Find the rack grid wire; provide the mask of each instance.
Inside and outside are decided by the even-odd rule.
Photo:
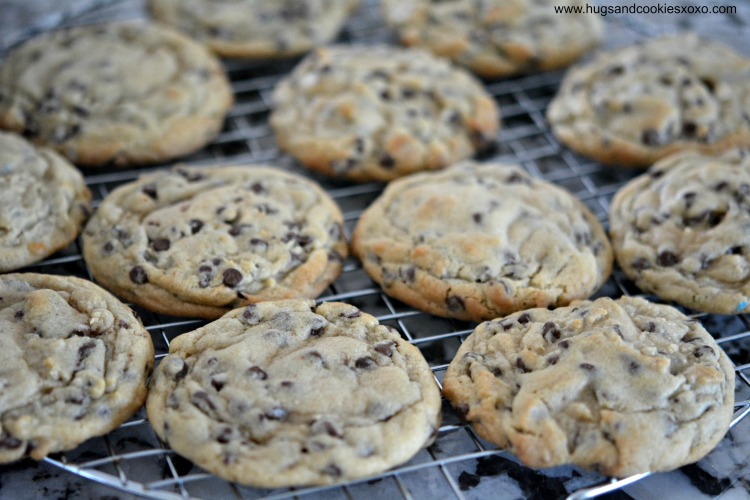
[[[228,483],[200,469],[162,445],[149,425],[143,410],[110,434],[90,440],[73,451],[48,457],[46,462],[76,475],[127,492],[152,498],[333,498],[474,498],[506,492],[509,496],[590,498],[624,488],[650,475],[646,474],[615,480],[567,466],[538,471],[523,467],[509,454],[480,439],[468,425],[460,421],[447,402],[443,401],[443,419],[436,442],[404,465],[373,478],[337,486],[273,490],[261,490]],[[563,148],[553,137],[545,120],[545,111],[563,76],[562,71],[485,83],[499,105],[503,122],[497,149],[481,159],[520,164],[531,174],[567,188],[586,204],[606,227],[610,197],[637,172],[604,168]],[[292,69],[296,61],[257,63],[230,61],[226,65],[237,100],[219,137],[205,149],[182,162],[196,165],[269,163],[312,178],[321,183],[343,209],[348,237],[363,210],[382,192],[383,184],[352,185],[314,175],[279,153],[267,123],[273,86]],[[358,262],[348,258],[342,275],[319,300],[348,302],[377,317],[380,322],[395,327],[424,354],[439,384],[460,343],[472,332],[473,324],[439,318],[414,310],[385,295],[365,274]],[[734,428],[750,414],[750,318],[746,315],[727,317],[696,314],[733,361],[737,377]],[[366,1],[339,37],[342,43],[393,42],[383,24],[374,1]],[[157,362],[167,354],[172,338],[203,325],[203,321],[173,318],[136,308],[154,341]],[[81,256],[80,239],[51,258],[29,267],[25,271],[72,275],[92,279]],[[163,166],[126,170],[83,170],[93,195],[95,207],[113,188]],[[93,10],[65,21],[64,26],[144,16],[139,2],[103,0]],[[629,16],[606,20],[610,47],[656,35],[660,29]],[[618,269],[595,296],[638,295],[638,290]],[[715,453],[726,453],[732,445],[726,437]],[[710,470],[712,454],[704,460]]]

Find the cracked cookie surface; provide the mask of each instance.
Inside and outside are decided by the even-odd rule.
[[[109,163],[127,165],[158,162],[193,152],[208,143],[220,130],[226,113],[233,101],[232,93],[219,61],[203,47],[184,36],[169,29],[138,23],[113,23],[63,30],[40,35],[11,52],[0,67],[0,127],[23,134],[33,142],[53,148],[78,165],[97,166]]]
[[[459,413],[472,423],[478,435],[516,454],[523,463],[536,468],[572,464],[613,476],[625,476],[648,471],[667,471],[701,459],[722,439],[732,420],[735,377],[731,362],[697,320],[691,320],[670,306],[657,305],[640,298],[623,297],[617,300],[604,298],[554,310],[534,309],[482,324],[465,340],[445,374],[444,393]]]
[[[153,311],[180,316],[216,318],[233,308],[263,300],[316,297],[340,274],[347,249],[341,212],[331,198],[313,181],[272,168],[250,165],[226,167],[178,167],[148,175],[114,190],[101,204],[83,232],[83,252],[86,262],[97,281],[120,297]]]
[[[402,339],[396,331],[350,305],[339,303],[324,303],[316,307],[313,301],[298,300],[261,303],[233,311],[200,329],[179,336],[170,343],[170,354],[161,362],[152,379],[147,406],[149,420],[159,436],[177,452],[224,479],[265,488],[337,483],[377,474],[406,461],[434,440],[440,421],[441,398],[433,374],[418,349]]]
[[[12,462],[27,457],[39,460],[54,452],[72,449],[89,438],[102,435],[117,427],[141,407],[146,396],[146,379],[151,371],[154,353],[151,337],[128,307],[91,282],[72,277],[63,277],[28,273],[0,275],[0,463]]]
[[[724,45],[687,33],[681,35],[653,40],[598,55],[595,59],[572,69],[568,72],[557,95],[548,109],[547,117],[557,138],[570,148],[605,164],[633,167],[648,167],[661,158],[678,151],[693,151],[708,154],[719,154],[738,145],[750,146],[750,62]]]
[[[151,14],[155,19],[184,31],[196,39],[205,43],[215,52],[223,57],[259,58],[288,57],[301,54],[334,39],[358,3],[356,0],[156,0],[149,0],[147,4]]]
[[[80,172],[53,151],[43,148],[37,149],[19,136],[0,132],[0,222],[0,272],[11,271],[42,260],[65,247],[76,238],[89,214],[91,195]]]
[[[517,74],[552,70],[567,66],[600,43],[604,25],[596,14],[555,14],[554,7],[584,7],[586,2],[578,0],[385,0],[384,11],[386,21],[394,28],[405,45],[425,48],[469,69],[486,78],[506,77]]]
[[[610,212],[610,232],[618,263],[629,278],[645,291],[699,311],[722,314],[746,313],[750,299],[750,162],[747,150],[733,150],[719,157],[709,157],[691,153],[673,155],[657,163],[645,174],[633,180],[615,195]]]
[[[603,229],[590,211],[570,193],[545,181],[532,178],[517,166],[466,162],[440,172],[418,174],[392,182],[381,196],[365,212],[354,230],[352,252],[361,259],[365,270],[390,295],[414,307],[437,315],[475,321],[492,318],[530,307],[566,305],[572,300],[586,298],[606,280],[611,270],[612,251]]]
[[[274,109],[270,119],[279,147],[294,156],[306,167],[327,175],[357,181],[386,181],[418,171],[440,169],[489,147],[494,143],[500,125],[497,108],[493,99],[472,76],[443,60],[422,51],[381,46],[340,46],[315,50],[273,92]]]

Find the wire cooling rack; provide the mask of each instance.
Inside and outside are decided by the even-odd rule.
[[[152,498],[390,498],[473,498],[491,496],[589,498],[628,487],[649,474],[614,480],[566,466],[540,471],[524,468],[511,456],[477,437],[470,426],[461,423],[447,402],[443,403],[443,421],[436,442],[404,465],[376,477],[340,486],[277,490],[259,490],[231,484],[202,471],[161,444],[146,420],[144,410],[105,437],[92,439],[75,450],[47,458],[46,462],[76,475],[125,491]],[[553,138],[543,115],[561,80],[561,71],[485,84],[500,106],[503,120],[498,149],[483,158],[521,164],[529,173],[567,188],[586,204],[605,226],[610,198],[635,173],[603,168],[564,149]],[[183,160],[195,165],[269,163],[309,176],[320,182],[343,209],[348,236],[363,210],[382,192],[382,184],[351,185],[312,175],[278,152],[267,122],[273,86],[294,67],[295,61],[270,64],[229,62],[227,68],[237,100],[219,137],[204,150]],[[358,262],[348,259],[342,276],[320,299],[349,302],[401,331],[404,337],[421,350],[440,384],[449,362],[474,325],[423,314],[387,297],[365,274]],[[737,375],[735,414],[730,434],[713,453],[688,472],[716,482],[717,495],[749,471],[726,471],[725,457],[737,450],[732,434],[750,411],[750,319],[746,315],[729,317],[697,315],[732,359]],[[154,340],[157,361],[166,355],[173,337],[201,326],[205,322],[167,317],[136,308]],[[373,2],[366,2],[341,35],[342,42],[367,43],[391,41]],[[658,34],[663,28],[632,16],[607,19],[608,46],[619,45]],[[91,279],[81,256],[80,240],[51,258],[25,270],[36,272],[73,275]],[[115,187],[159,167],[129,170],[84,171],[96,205]],[[77,24],[144,16],[139,2],[105,0],[97,8],[64,23]],[[617,269],[597,295],[615,297],[640,293]],[[723,33],[730,38],[743,34],[742,23]],[[742,424],[746,435],[749,419]],[[682,23],[672,29],[689,27]]]

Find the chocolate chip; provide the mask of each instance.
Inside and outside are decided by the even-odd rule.
[[[180,360],[182,362],[182,366],[180,370],[174,375],[174,380],[177,381],[181,380],[187,375],[188,371],[188,366],[184,361]]]
[[[246,370],[246,373],[250,378],[260,380],[265,380],[268,378],[267,374],[264,370],[257,366],[252,366]]]
[[[154,183],[150,183],[145,185],[142,187],[142,192],[154,200],[157,199],[158,194],[156,185]]]
[[[329,464],[324,468],[320,470],[321,474],[322,474],[336,478],[340,477],[342,475],[342,471],[337,465],[333,464]]]
[[[272,408],[264,414],[265,418],[270,420],[281,421],[287,420],[289,412],[285,409],[281,407],[277,406]]]
[[[470,410],[469,406],[465,404],[461,404],[454,407],[454,412],[455,410],[456,415],[460,420],[465,422],[467,421],[467,417]]]
[[[618,65],[616,66],[610,67],[607,72],[608,75],[612,76],[616,76],[621,75],[624,73],[625,69],[622,65]]]
[[[561,334],[556,325],[552,322],[546,322],[543,326],[542,333],[544,338],[549,342],[553,342],[553,339],[559,339]]]
[[[368,369],[376,365],[375,361],[370,357],[365,356],[367,357],[362,357],[356,360],[355,364],[356,368],[363,369]]]
[[[379,353],[388,357],[391,357],[393,354],[393,350],[396,346],[396,342],[390,341],[392,342],[387,342],[378,344],[374,346],[374,350]]]
[[[113,243],[110,241],[109,241],[103,246],[102,250],[106,253],[111,253],[114,249]]]
[[[140,266],[135,266],[130,270],[129,275],[131,281],[136,284],[144,284],[148,282],[148,278],[145,270]]]
[[[591,364],[587,363],[582,363],[578,366],[582,369],[588,371],[593,371],[595,368],[595,366]]]
[[[657,262],[660,266],[667,267],[673,266],[679,262],[678,256],[674,253],[670,251],[664,251],[659,253],[657,257]]]
[[[551,355],[547,360],[548,365],[555,365],[559,360],[559,356],[557,355]]]
[[[182,168],[178,168],[174,171],[178,174],[184,178],[189,182],[196,182],[201,180],[205,177],[201,173],[194,171],[189,170]]]
[[[309,335],[309,336],[314,337],[319,337],[324,333],[325,329],[325,324],[324,326],[317,328],[311,328]]]
[[[19,310],[14,314],[14,318],[18,320],[23,319],[24,315],[24,311],[23,310]]]
[[[159,238],[154,240],[151,245],[152,249],[158,252],[165,251],[169,249],[171,245],[170,240],[165,238]]]
[[[353,319],[357,318],[361,316],[361,311],[357,310],[342,314],[342,316],[349,319]]]
[[[530,370],[525,364],[521,357],[516,358],[516,366],[521,372],[526,373],[530,372]]]
[[[403,281],[410,283],[415,283],[415,267],[408,267],[399,269],[399,274]]]
[[[644,258],[638,258],[633,261],[632,261],[631,265],[635,270],[639,270],[641,271],[650,268],[651,266],[648,260]]]
[[[214,403],[207,392],[203,391],[196,391],[191,398],[191,403],[203,411],[204,413],[210,411],[215,411],[216,409],[215,403]]]
[[[253,325],[258,324],[260,320],[259,316],[257,312],[257,306],[254,304],[250,304],[243,310],[242,317],[248,324]]]
[[[455,312],[464,311],[465,309],[465,304],[463,299],[459,296],[451,295],[446,300],[446,305],[448,309]]]
[[[656,326],[654,322],[649,322],[646,329],[649,332],[653,332],[656,330]]]
[[[641,139],[641,143],[652,146],[656,146],[660,144],[660,139],[659,135],[657,131],[653,129],[646,129],[642,134]]]
[[[628,370],[631,375],[634,375],[640,370],[641,366],[638,362],[634,361],[630,361],[628,365]]]
[[[696,358],[700,358],[706,355],[711,355],[715,354],[714,350],[710,347],[705,345],[697,348],[693,353]]]
[[[192,235],[197,233],[201,230],[204,225],[203,221],[197,219],[193,219],[189,221],[189,224]]]
[[[481,223],[483,219],[483,215],[480,213],[473,213],[472,216],[473,221],[477,224],[479,224]]]
[[[569,341],[565,340],[564,340],[560,342],[559,341],[558,346],[563,349],[567,349],[569,346]]]
[[[686,208],[691,208],[694,203],[697,193],[693,192],[688,192],[683,195],[683,199],[685,200]]]
[[[257,182],[250,184],[249,188],[253,193],[258,194],[263,194],[267,192],[265,188],[261,183]]]
[[[529,314],[528,313],[524,313],[519,316],[517,320],[519,324],[526,324],[530,322],[531,318]]]
[[[379,165],[384,168],[388,169],[392,169],[395,165],[396,164],[395,160],[392,156],[387,153],[383,153],[380,157],[379,161]]]
[[[286,388],[290,388],[294,386],[294,384],[293,382],[288,380],[285,380],[280,383],[281,387]]]
[[[339,438],[343,438],[342,434],[334,427],[334,425],[329,422],[325,421],[322,425],[326,434],[332,437]]]
[[[697,125],[693,122],[685,122],[682,127],[682,134],[686,137],[690,138],[694,137],[697,131]]]
[[[215,379],[211,379],[211,384],[216,391],[220,391],[224,386],[226,384],[222,381]]]
[[[413,89],[409,88],[406,88],[402,89],[401,94],[404,99],[410,99],[416,96],[416,91]]]
[[[706,87],[709,92],[713,94],[715,91],[715,82],[712,80],[704,77],[700,79],[701,83]]]
[[[223,284],[228,287],[233,288],[240,284],[243,278],[241,272],[233,268],[228,268],[223,273]]]
[[[223,444],[229,443],[231,440],[233,432],[231,428],[229,427],[224,427],[216,438],[216,441]]]
[[[727,253],[733,255],[742,255],[743,253],[743,246],[734,246],[729,249]]]
[[[123,320],[119,320],[118,323],[118,327],[122,329],[127,329],[131,326],[127,322]]]
[[[0,440],[0,449],[16,449],[20,447],[23,443],[19,440],[11,436],[6,436]]]

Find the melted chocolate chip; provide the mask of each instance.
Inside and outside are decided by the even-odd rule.
[[[240,271],[233,268],[229,268],[224,271],[222,276],[224,285],[230,288],[234,288],[242,281],[243,277]]]
[[[555,365],[559,360],[559,356],[557,355],[551,355],[547,360],[548,365]]]
[[[644,270],[650,268],[651,266],[648,260],[644,258],[638,258],[633,261],[632,260],[631,266],[636,270]]]
[[[641,138],[641,142],[646,145],[652,146],[656,146],[660,144],[660,139],[659,135],[657,131],[653,129],[646,129],[642,134]]]
[[[264,370],[257,366],[252,366],[246,370],[246,373],[250,378],[260,380],[265,380],[268,378],[267,374]]]
[[[392,156],[387,153],[383,153],[380,158],[379,161],[379,165],[384,168],[388,169],[392,169],[395,165],[396,164],[395,160]]]
[[[344,313],[342,316],[349,319],[353,319],[357,318],[361,316],[361,311],[357,310],[347,313]]]
[[[396,342],[390,341],[392,342],[386,342],[375,345],[374,348],[375,351],[388,357],[391,357],[393,354],[393,350],[396,346]]]
[[[156,185],[153,183],[149,183],[151,184],[147,184],[142,187],[142,192],[154,200],[157,199],[158,194]]]
[[[129,273],[129,277],[132,282],[136,284],[144,284],[148,282],[148,278],[146,273],[142,266],[136,266],[131,269]]]
[[[368,369],[376,365],[375,361],[370,357],[362,357],[358,359],[357,359],[355,363],[356,368],[363,369]]]
[[[595,366],[589,363],[582,363],[578,366],[582,369],[588,371],[593,371],[595,368]]]
[[[464,301],[461,297],[453,295],[454,296],[449,296],[446,300],[446,305],[450,311],[465,311],[465,305]]]
[[[231,440],[233,432],[231,428],[227,427],[224,427],[216,438],[216,441],[223,444],[229,443]]]
[[[193,219],[189,221],[189,224],[192,235],[197,233],[201,230],[204,225],[203,221],[197,219]]]
[[[221,391],[225,384],[224,382],[216,379],[211,379],[211,384],[213,388],[217,391]]]
[[[244,310],[242,316],[245,321],[249,324],[254,325],[258,323],[260,319],[257,310],[257,306],[254,304],[249,304]]]
[[[6,436],[0,440],[0,449],[16,449],[20,447],[23,443],[19,440],[14,437],[10,436]]]
[[[205,412],[209,411],[215,411],[216,409],[215,404],[210,397],[205,391],[196,391],[191,398],[191,403],[200,409]]]
[[[179,361],[182,361],[182,366],[180,370],[174,375],[174,380],[177,381],[181,380],[187,375],[188,371],[188,366],[185,362],[181,360]]]
[[[159,238],[154,240],[151,245],[152,249],[158,252],[165,251],[169,249],[171,245],[170,240],[165,238]]]
[[[530,370],[525,364],[521,357],[516,358],[516,366],[522,373],[526,373],[530,372]]]
[[[528,313],[524,313],[520,315],[517,320],[519,324],[526,324],[530,322],[531,320],[530,316]]]
[[[693,353],[696,358],[700,358],[706,355],[711,355],[715,354],[714,350],[710,347],[705,345],[697,348]]]
[[[659,253],[657,257],[657,262],[660,266],[667,267],[671,267],[679,262],[678,256],[674,253],[670,251],[664,251]]]
[[[549,342],[553,342],[553,339],[559,339],[561,334],[556,325],[552,322],[546,322],[543,326],[542,333],[544,338]]]

